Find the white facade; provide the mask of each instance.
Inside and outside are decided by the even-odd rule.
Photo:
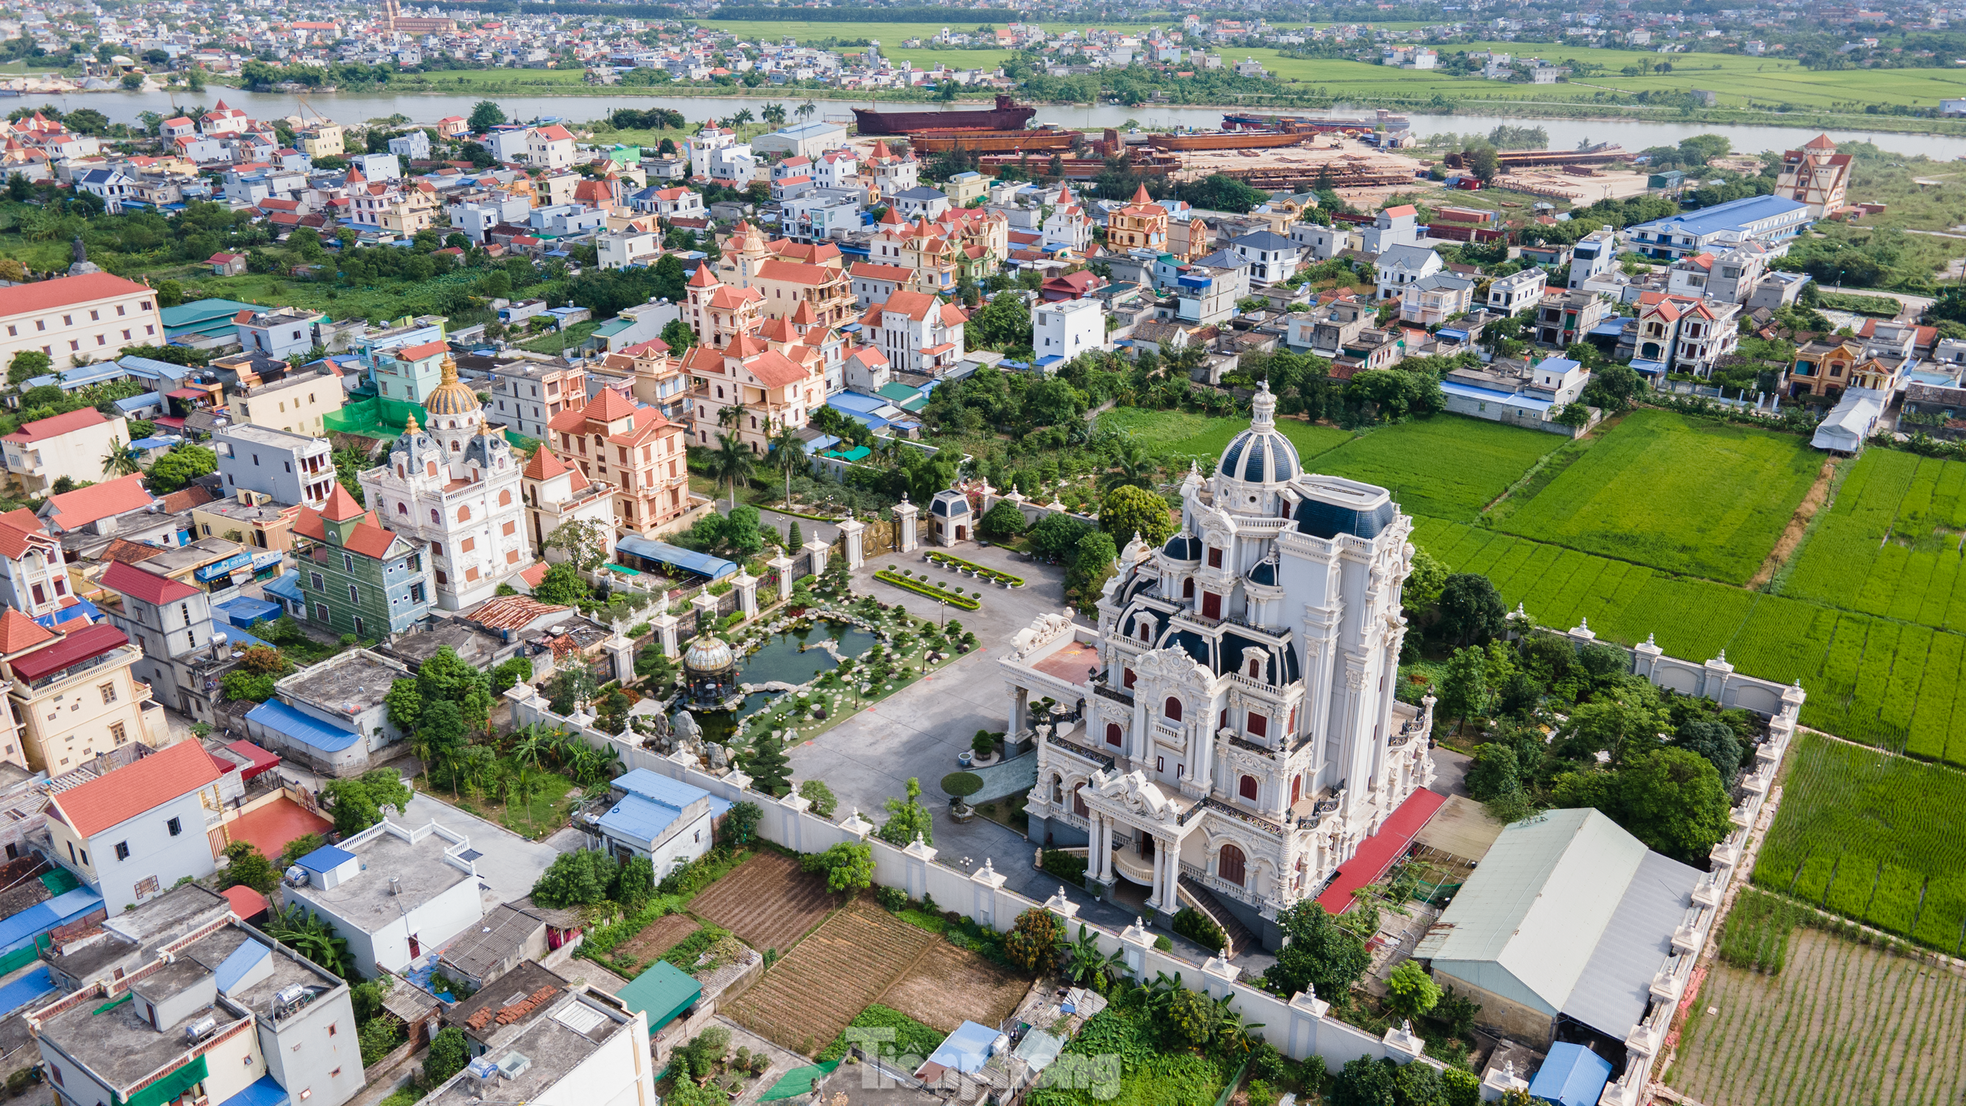
[[[1093,298],[1037,304],[1032,311],[1034,352],[1040,363],[1048,366],[1068,362],[1082,353],[1103,348],[1105,343],[1105,312],[1101,303]],[[1058,362],[1047,361],[1053,357],[1061,358]]]
[[[0,361],[10,362],[14,354],[29,349],[47,354],[56,370],[83,363],[113,359],[124,346],[162,343],[163,330],[153,289],[137,282],[99,272],[16,286],[0,299]]]
[[[1547,285],[1547,275],[1539,268],[1531,267],[1505,277],[1496,278],[1489,285],[1485,305],[1488,309],[1505,314],[1512,314],[1534,308],[1539,303]]]
[[[569,169],[575,161],[574,141],[571,134],[563,126],[553,125],[527,131],[525,153],[527,163],[533,166],[553,170]]]
[[[475,863],[460,856],[469,849],[469,839],[432,822],[412,830],[387,819],[336,846],[350,859],[329,872],[308,871],[306,884],[286,883],[281,892],[288,903],[297,903],[331,923],[348,944],[349,952],[365,977],[373,977],[379,970],[396,972],[479,921],[484,915]]]
[[[1084,702],[1085,727],[1038,744],[1038,785],[1029,793],[1030,835],[1060,845],[1091,843],[1090,884],[1108,888],[1117,877],[1152,889],[1147,906],[1165,919],[1180,909],[1176,882],[1192,879],[1274,946],[1276,912],[1320,891],[1329,877],[1392,812],[1434,778],[1428,742],[1432,708],[1397,703],[1392,689],[1406,627],[1399,598],[1412,558],[1411,523],[1381,487],[1300,472],[1295,450],[1274,426],[1275,399],[1264,388],[1255,396],[1252,426],[1229,444],[1212,478],[1191,474],[1183,484],[1182,529],[1158,551],[1130,542],[1098,605],[1098,628],[1091,632],[1049,615],[1021,634],[1001,664],[1012,698],[1011,733],[1024,731],[1028,705],[1044,694]],[[1064,681],[1035,667],[1071,639],[1096,651],[1094,686],[1052,687]]]
[[[598,265],[604,269],[616,269],[653,263],[661,254],[661,238],[654,231],[628,230],[599,235],[596,239]]]

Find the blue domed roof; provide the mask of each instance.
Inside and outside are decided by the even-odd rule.
[[[1251,582],[1262,585],[1273,586],[1277,585],[1278,566],[1275,562],[1266,560],[1257,564],[1250,574],[1249,578]]]
[[[1390,500],[1383,500],[1374,507],[1358,509],[1331,504],[1315,499],[1307,498],[1299,504],[1292,517],[1300,532],[1326,540],[1345,534],[1367,539],[1374,538],[1395,520],[1398,510]]]
[[[1253,483],[1282,483],[1299,474],[1299,458],[1294,446],[1273,428],[1263,429],[1253,427],[1236,436],[1224,452],[1218,470],[1230,478]]]
[[[1170,558],[1185,562],[1198,562],[1201,557],[1201,543],[1199,538],[1184,532],[1173,535],[1164,546],[1162,552]]]

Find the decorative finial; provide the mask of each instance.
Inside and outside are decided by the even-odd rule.
[[[418,423],[413,413],[406,414],[406,423],[405,430],[407,434],[414,434],[418,432],[420,428]]]
[[[447,351],[441,363],[441,384],[453,384],[458,382],[458,373],[456,364],[452,355]]]

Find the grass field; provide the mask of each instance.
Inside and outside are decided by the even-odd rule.
[[[1955,956],[1966,944],[1966,846],[1958,832],[1958,813],[1966,807],[1966,773],[1836,741],[1806,732],[1798,735],[1788,757],[1782,802],[1752,875],[1756,883]]]
[[[1546,487],[1496,520],[1496,526],[1514,533],[1671,571],[1745,584],[1766,559],[1814,479],[1823,460],[1801,438],[1683,417],[1669,412],[1641,410],[1631,414],[1582,451]]]
[[[1794,930],[1786,968],[1776,975],[1716,963],[1686,1018],[1676,1058],[1663,1082],[1704,1106],[1819,1106],[1831,1103],[1862,1103],[1866,1106],[1937,1106],[1958,1103],[1966,1093],[1966,1054],[1957,1045],[1966,1028],[1966,981],[1958,971],[1868,946],[1816,929]]]
[[[1475,419],[1444,416],[1372,430],[1318,457],[1311,470],[1384,485],[1407,513],[1469,522],[1541,458],[1561,446],[1566,439],[1532,430]]]
[[[1130,433],[1154,451],[1180,458],[1194,457],[1209,461],[1217,459],[1233,437],[1250,426],[1247,419],[1208,416],[1178,411],[1158,411],[1135,408],[1121,408],[1100,415],[1100,428]],[[1291,419],[1278,421],[1279,428],[1298,450],[1301,460],[1307,461],[1349,441],[1353,436],[1350,432],[1327,426],[1317,426]]]
[[[1966,463],[1926,458],[1891,450],[1869,450],[1853,466],[1825,517],[1815,525],[1782,585],[1782,593],[1905,621],[1950,630],[1966,630],[1966,560],[1961,545],[1966,542]]]

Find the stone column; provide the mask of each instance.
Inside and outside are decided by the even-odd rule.
[[[758,611],[757,592],[760,578],[741,571],[732,581],[739,595],[741,609],[746,620],[757,618]]]
[[[715,625],[717,618],[716,611],[719,599],[705,590],[693,598],[692,605],[695,609],[697,617],[696,629],[698,633],[705,632],[706,627]]]
[[[854,519],[848,519],[839,524],[839,528],[843,541],[844,554],[849,571],[856,571],[861,568],[864,561],[863,552],[863,533],[866,525]]]
[[[996,907],[999,894],[1008,878],[994,871],[992,860],[986,857],[982,867],[969,877],[973,887],[973,908],[970,915],[982,926],[996,930],[997,912]]]
[[[679,656],[679,617],[673,614],[664,613],[652,619],[660,640],[662,652],[667,659],[676,660]]]
[[[1153,947],[1155,935],[1146,929],[1142,919],[1136,918],[1136,922],[1121,932],[1120,937],[1124,959],[1128,969],[1138,979],[1144,978],[1146,952]]]
[[[605,647],[614,667],[616,679],[625,686],[636,680],[634,642],[618,631],[605,642]]]
[[[918,520],[919,509],[908,501],[904,495],[903,500],[892,509],[897,525],[899,553],[907,553],[914,551],[918,546]]]
[[[919,833],[913,841],[901,851],[908,858],[907,870],[908,892],[911,899],[920,900],[926,891],[926,877],[929,864],[937,853],[936,849],[926,844]]]
[[[793,563],[789,556],[782,555],[772,559],[767,563],[778,573],[778,597],[780,602],[788,601],[793,585],[791,570]]]
[[[776,800],[781,812],[783,828],[783,840],[779,843],[794,851],[803,852],[803,831],[804,815],[811,805],[810,800],[800,797],[795,787],[788,794]]]
[[[1235,988],[1235,981],[1243,969],[1219,957],[1210,957],[1202,967],[1204,989],[1211,999],[1220,1000],[1224,995],[1232,993]]]
[[[811,571],[814,576],[823,576],[831,545],[816,538],[806,543],[805,548],[812,555],[812,566]]]
[[[1006,688],[1010,700],[1007,712],[1007,740],[1014,742],[1020,740],[1019,736],[1027,726],[1027,707],[1028,693],[1025,689],[1013,685]]]

